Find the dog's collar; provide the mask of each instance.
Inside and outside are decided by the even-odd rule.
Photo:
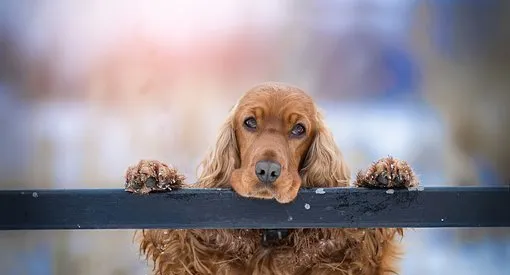
[[[287,229],[263,229],[262,232],[261,241],[263,246],[270,246],[278,243],[285,239],[289,234],[289,230]]]

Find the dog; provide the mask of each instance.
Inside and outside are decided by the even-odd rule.
[[[292,202],[296,197],[300,188],[357,186],[371,188],[406,188],[419,186],[418,179],[410,166],[405,162],[392,157],[385,157],[375,162],[365,171],[359,171],[353,183],[350,182],[350,171],[343,157],[312,98],[299,88],[288,84],[268,82],[257,85],[244,94],[233,108],[219,133],[215,146],[201,164],[202,170],[196,184],[184,183],[185,179],[174,167],[155,160],[143,160],[127,169],[125,187],[127,191],[138,194],[182,188],[231,188],[242,197],[274,200],[283,204]],[[365,275],[394,274],[397,270],[397,261],[401,253],[396,238],[403,235],[403,228],[318,228],[314,229],[289,229],[281,238],[268,244],[264,242],[266,235],[265,230],[253,229],[230,229],[142,230],[135,233],[139,243],[141,253],[154,262],[154,274],[162,275],[193,274],[316,274],[356,274]]]

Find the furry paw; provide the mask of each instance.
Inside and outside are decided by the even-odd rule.
[[[418,186],[418,179],[409,165],[405,162],[392,157],[387,157],[379,160],[371,165],[364,174],[361,170],[357,175],[355,184],[359,187],[378,188],[406,188]]]
[[[177,172],[177,170],[161,162],[153,160],[141,160],[137,165],[131,166],[127,169],[125,177],[125,190],[134,193],[146,194],[155,191],[163,191],[175,189],[181,187],[185,178],[185,177]]]

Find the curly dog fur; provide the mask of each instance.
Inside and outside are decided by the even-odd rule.
[[[145,193],[157,190],[179,188],[232,188],[241,196],[275,200],[281,203],[292,203],[300,187],[338,187],[350,185],[350,172],[334,140],[313,100],[299,88],[279,83],[264,83],[254,87],[239,100],[221,129],[214,148],[201,164],[202,171],[196,184],[187,184],[174,168],[155,160],[142,160],[136,165],[129,167],[126,174],[126,190],[137,193]],[[255,275],[274,274],[280,275],[295,274],[350,274],[369,275],[392,274],[397,272],[396,262],[400,253],[396,237],[404,234],[401,228],[377,228],[363,229],[326,228],[322,229],[290,229],[288,236],[271,246],[264,246],[261,242],[262,230],[250,229],[230,229],[142,230],[136,233],[142,254],[154,262],[154,273],[158,275],[197,274],[251,274]],[[365,172],[359,172],[353,185],[362,187],[385,188],[404,188],[418,185],[416,178],[408,164],[388,156],[376,162]],[[281,166],[275,181],[264,182],[257,177],[256,167],[259,161],[268,159]]]

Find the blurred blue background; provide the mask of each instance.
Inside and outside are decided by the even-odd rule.
[[[458,185],[508,185],[510,157],[509,129],[510,77],[510,5],[502,1],[393,0],[249,1],[219,0],[212,2],[201,0],[176,1],[92,0],[80,2],[57,0],[22,1],[0,1],[0,126],[3,131],[0,140],[0,188],[120,188],[126,167],[142,158],[155,158],[173,164],[194,181],[196,166],[214,139],[219,126],[238,97],[255,83],[271,80],[288,82],[303,88],[317,100],[353,172],[366,167],[374,160],[389,154],[410,161],[425,186]],[[150,268],[140,259],[131,241],[132,231],[88,231],[0,232],[0,275],[92,274],[136,275],[150,273]],[[439,274],[510,274],[510,228],[482,229],[412,229],[403,240],[406,250],[402,263],[402,275]],[[508,211],[510,203],[500,211]]]

